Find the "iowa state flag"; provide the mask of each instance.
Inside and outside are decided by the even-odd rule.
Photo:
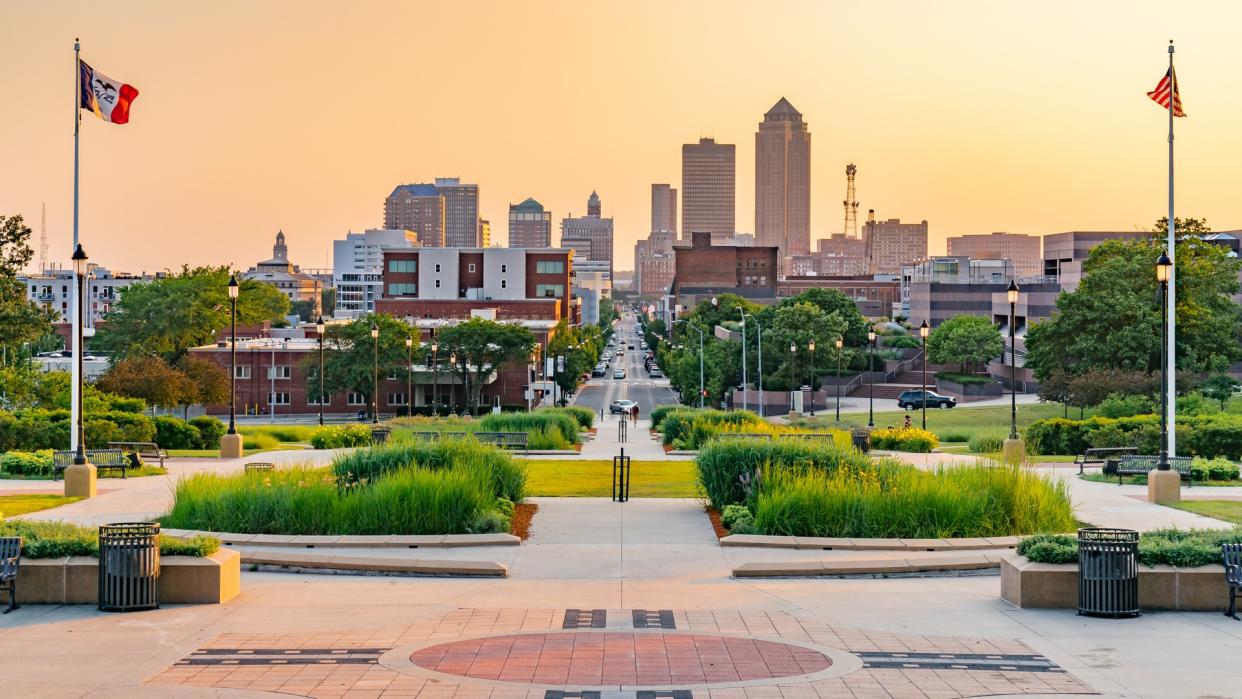
[[[128,122],[131,104],[140,93],[133,86],[116,81],[95,70],[84,61],[79,61],[80,69],[80,107],[91,111],[100,118],[111,123],[124,124]]]

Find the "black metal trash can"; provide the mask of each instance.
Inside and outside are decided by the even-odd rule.
[[[160,569],[159,546],[160,525],[156,523],[118,523],[99,526],[99,564],[98,568],[99,598],[98,609],[106,611],[130,611],[158,608],[158,581]]]
[[[855,429],[852,432],[853,447],[863,453],[868,453],[870,449],[870,431],[865,429]]]
[[[1139,616],[1137,554],[1139,536],[1137,531],[1122,529],[1085,528],[1078,530],[1079,583],[1078,610],[1079,615],[1102,616],[1115,618]]]
[[[373,427],[371,431],[372,444],[382,444],[386,443],[390,434],[390,430],[385,427]]]

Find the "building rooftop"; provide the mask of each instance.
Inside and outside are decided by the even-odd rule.
[[[784,97],[781,97],[777,103],[765,114],[765,119],[776,117],[801,117],[801,113]]]
[[[543,205],[535,199],[529,197],[525,200],[517,205],[510,205],[510,211],[529,212],[542,213],[544,209]]]
[[[399,185],[395,188],[390,196],[394,196],[404,191],[412,196],[438,196],[439,192],[434,184],[422,183],[416,184],[405,184]]]

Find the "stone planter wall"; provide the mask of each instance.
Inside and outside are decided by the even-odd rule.
[[[977,396],[1004,396],[1004,388],[1000,383],[992,382],[981,384],[961,384],[952,381],[936,378],[937,390],[943,393],[950,393],[955,395],[968,397]]]
[[[1220,564],[1180,569],[1169,566],[1139,567],[1139,603],[1142,610],[1221,611],[1227,607],[1228,589],[1224,579],[1224,569]],[[1078,567],[1073,564],[1060,565],[1029,562],[1025,557],[1013,556],[1001,561],[1001,597],[1014,605],[1025,608],[1077,609]]]
[[[223,548],[208,557],[162,556],[158,590],[160,604],[214,604],[227,602],[240,592],[240,552]],[[22,559],[20,563],[17,592],[18,604],[98,604],[98,559],[91,557],[66,557],[49,559]]]

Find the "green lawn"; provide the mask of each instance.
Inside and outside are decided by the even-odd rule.
[[[611,496],[612,462],[607,460],[550,459],[529,459],[524,461],[528,468],[527,495],[550,497],[607,497]],[[695,498],[700,496],[696,482],[695,465],[693,461],[632,461],[630,497],[668,498]]]
[[[939,435],[946,432],[955,432],[959,434],[967,434],[981,430],[1007,431],[1010,425],[1010,406],[971,407],[966,406],[949,409],[927,409],[927,429]],[[1017,406],[1017,420],[1020,429],[1037,420],[1063,416],[1065,409],[1058,403],[1037,403]],[[901,426],[906,415],[910,415],[915,426],[921,426],[921,410],[875,412],[875,423],[877,427]],[[843,421],[862,426],[866,424],[868,414],[864,412],[843,414]],[[830,416],[826,419],[817,417],[816,422],[823,427],[831,427],[834,419]],[[1071,417],[1077,418],[1077,412],[1071,409]],[[1088,417],[1093,413],[1087,411]]]
[[[56,507],[74,502],[82,498],[47,494],[35,494],[33,495],[14,495],[0,496],[0,518],[4,518]]]
[[[1242,501],[1222,500],[1184,500],[1177,503],[1166,503],[1170,506],[1183,510],[1237,524],[1242,524]]]

